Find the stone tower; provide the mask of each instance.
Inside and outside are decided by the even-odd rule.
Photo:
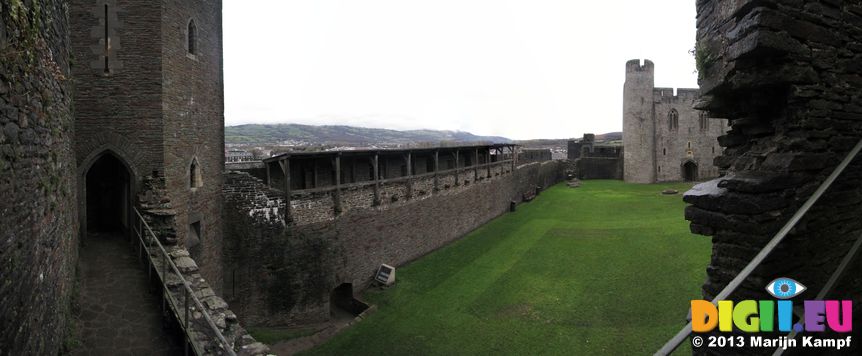
[[[655,115],[653,111],[654,64],[649,60],[644,60],[642,65],[639,59],[626,61],[626,73],[623,98],[623,131],[624,153],[624,176],[626,182],[643,183],[652,183],[656,180],[655,163]]]
[[[178,241],[191,251],[205,278],[219,290],[221,283],[221,258],[222,228],[220,222],[222,203],[221,189],[224,153],[221,0],[160,1],[142,0],[71,0],[69,11],[75,85],[75,147],[78,178],[78,202],[81,237],[86,238],[88,231],[98,228],[110,228],[128,232],[134,206],[146,176],[164,178],[164,188],[175,216]]]

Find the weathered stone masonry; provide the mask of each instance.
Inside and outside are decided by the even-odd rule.
[[[721,169],[727,170],[727,176],[699,185],[685,195],[685,200],[691,204],[685,211],[693,232],[712,236],[713,252],[702,294],[709,300],[720,291],[762,247],[814,191],[862,136],[862,29],[862,4],[848,1],[722,1],[699,0],[697,4],[697,58],[702,95],[696,106],[709,112],[709,116],[729,119],[732,130],[718,139],[724,151],[714,162]],[[812,300],[862,231],[862,159],[857,158],[760,268],[756,271],[730,299],[770,299],[763,287],[772,279],[785,276],[796,279],[809,288],[802,297]],[[854,324],[859,325],[862,300],[862,260],[858,256],[827,299],[854,299]],[[769,352],[773,350],[730,350],[722,352]],[[858,343],[853,342],[853,350],[841,352],[859,352]],[[860,328],[855,328],[855,339],[859,338]]]
[[[87,229],[86,177],[93,164],[106,154],[114,155],[129,171],[131,197],[138,193],[142,178],[155,172],[163,177],[176,213],[177,239],[186,245],[191,223],[198,222],[201,232],[195,260],[201,265],[201,272],[219,291],[221,278],[221,183],[224,160],[221,7],[221,1],[178,1],[156,2],[145,0],[104,1],[72,0],[69,6],[71,43],[76,65],[72,68],[75,84],[75,148],[78,170],[79,211],[82,235]],[[188,30],[190,21],[195,23],[194,52],[188,50]],[[192,186],[190,176],[193,164],[200,174],[199,186]]]
[[[69,306],[80,239],[86,238],[90,219],[130,234],[132,213],[147,176],[155,175],[165,183],[163,187],[172,205],[173,226],[165,229],[165,242],[179,243],[174,249],[188,247],[200,268],[194,283],[204,291],[219,292],[222,279],[221,236],[223,151],[221,1],[72,0],[68,2],[52,1],[15,0],[0,2],[0,192],[3,198],[0,208],[0,331],[0,354],[58,354],[70,324]],[[226,322],[228,337],[240,339],[246,354],[266,351],[234,323]],[[212,297],[216,318],[227,310]],[[197,226],[197,239],[190,239],[191,226]],[[100,210],[87,214],[101,203]]]
[[[58,354],[68,326],[70,297],[73,290],[77,245],[76,193],[72,139],[73,129],[67,12],[65,1],[0,1],[0,198],[0,299],[0,355],[39,355]]]
[[[626,63],[626,80],[624,86],[623,107],[624,178],[626,182],[641,183],[649,183],[669,181],[696,180],[717,177],[720,172],[712,164],[712,160],[720,153],[715,139],[726,131],[725,121],[716,119],[710,120],[693,109],[693,105],[698,89],[681,88],[677,89],[654,87],[654,63],[648,60],[631,60]]]
[[[198,266],[191,257],[188,250],[175,245],[165,247],[171,260],[177,265],[194,294],[201,302],[206,311],[212,318],[217,328],[238,355],[258,355],[269,354],[269,347],[257,341],[239,324],[237,316],[222,298],[217,295],[211,285],[201,275]],[[201,349],[206,354],[219,355],[224,353],[224,348],[210,326],[205,320],[201,310],[192,305],[193,310],[189,314],[189,342],[194,345],[193,349]],[[180,280],[171,274],[168,280],[168,287],[170,295],[176,305],[182,305],[185,300],[185,292]],[[180,308],[172,311],[178,315],[177,321],[182,323],[184,310]],[[152,267],[156,270],[161,270],[166,268],[159,258]],[[160,254],[156,247],[150,246],[149,253],[155,257]]]
[[[323,321],[329,318],[329,300],[331,289],[343,283],[349,283],[358,291],[366,287],[380,263],[401,265],[445,245],[508,210],[510,201],[519,201],[561,180],[561,161],[538,162],[514,167],[512,160],[506,158],[489,163],[443,170],[436,175],[437,189],[433,172],[387,179],[375,184],[373,180],[345,185],[340,193],[341,213],[334,212],[334,187],[291,191],[291,218],[285,230],[285,196],[283,191],[268,187],[264,182],[245,173],[231,172],[226,175],[225,196],[226,248],[225,295],[243,321],[252,324],[293,325]],[[455,184],[455,171],[459,172],[458,185]]]
[[[213,320],[219,331],[238,354],[243,355],[267,354],[268,350],[266,346],[256,341],[239,323],[236,315],[200,273],[199,267],[186,248],[176,245],[176,215],[171,202],[167,197],[164,178],[151,176],[144,179],[142,192],[138,198],[140,211],[144,220],[165,248],[170,259],[177,267],[180,274],[189,284],[191,289]],[[165,263],[165,259],[158,246],[147,237],[149,243],[146,252],[153,258],[152,271],[147,272],[158,274],[165,280],[167,300],[173,301],[165,304],[172,312],[173,319],[180,325],[184,325],[186,313],[184,307],[186,292],[180,279]],[[187,332],[189,342],[194,346],[192,350],[203,350],[207,354],[221,354],[225,351],[210,325],[206,321],[201,311],[192,302]],[[145,236],[150,237],[144,230]]]
[[[587,133],[579,140],[569,140],[567,144],[568,151],[566,156],[572,163],[575,177],[582,179],[624,179],[623,147],[621,145],[601,144],[595,144],[595,134]]]

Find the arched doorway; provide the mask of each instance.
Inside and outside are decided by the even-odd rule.
[[[368,308],[367,304],[359,300],[354,297],[352,283],[342,283],[331,292],[330,299],[330,312],[333,320],[351,320],[356,316],[360,314]]]
[[[693,161],[686,161],[682,166],[682,170],[683,180],[688,182],[689,181],[697,181],[698,165]]]
[[[160,295],[152,293],[152,279],[148,271],[149,265],[140,261],[140,253],[134,240],[127,239],[133,232],[133,212],[136,175],[121,155],[106,149],[94,155],[84,162],[92,162],[82,166],[80,173],[81,180],[79,201],[81,230],[84,234],[78,257],[78,291],[76,303],[80,306],[75,313],[76,323],[81,330],[80,343],[75,352],[83,354],[102,354],[107,344],[115,354],[130,354],[134,353],[164,355],[181,354],[183,350],[182,335],[166,327]]]
[[[86,232],[128,232],[132,201],[131,197],[132,187],[131,174],[123,162],[116,156],[110,152],[106,152],[96,159],[87,171],[85,179],[85,190]]]

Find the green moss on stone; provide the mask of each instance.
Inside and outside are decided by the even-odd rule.
[[[702,78],[707,68],[712,65],[716,58],[714,56],[708,49],[708,47],[700,42],[697,42],[694,48],[690,51],[695,58],[695,63],[696,71],[698,75],[698,80],[704,79]]]

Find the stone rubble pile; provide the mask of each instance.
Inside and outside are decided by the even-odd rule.
[[[239,324],[236,314],[229,309],[227,303],[215,293],[206,280],[200,275],[198,266],[186,249],[177,245],[175,226],[175,212],[164,188],[164,177],[149,177],[144,178],[144,188],[139,195],[139,208],[144,218],[166,250],[171,260],[188,283],[191,290],[207,310],[217,328],[238,355],[266,355],[270,350],[265,344],[258,342]],[[166,273],[164,277],[172,302],[168,304],[179,323],[184,324],[186,312],[186,292],[181,280],[169,266],[165,266],[164,256],[157,245],[149,240],[148,252],[153,262],[153,267],[160,275]],[[188,299],[189,313],[188,339],[199,349],[203,349],[207,355],[226,355],[225,350],[202,313],[192,299]]]

